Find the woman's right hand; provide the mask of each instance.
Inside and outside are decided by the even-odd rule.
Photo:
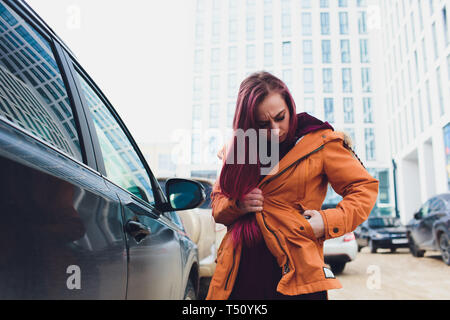
[[[247,194],[239,201],[237,203],[238,208],[242,211],[246,213],[251,212],[255,212],[262,211],[263,209],[263,204],[264,198],[260,189],[256,188],[255,188]]]

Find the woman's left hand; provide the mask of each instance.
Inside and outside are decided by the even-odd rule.
[[[308,219],[308,221],[310,224],[313,230],[314,234],[317,239],[322,238],[324,235],[324,230],[325,228],[323,219],[321,215],[318,211],[314,210],[306,210],[303,212],[303,216]]]

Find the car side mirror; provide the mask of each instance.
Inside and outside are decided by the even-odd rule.
[[[414,219],[419,220],[423,217],[422,216],[421,211],[417,212],[414,214]]]
[[[175,178],[166,181],[165,189],[167,198],[169,202],[162,210],[165,211],[175,211],[186,210],[198,207],[200,205],[205,201],[206,197],[205,190],[203,186],[199,182],[187,179]]]

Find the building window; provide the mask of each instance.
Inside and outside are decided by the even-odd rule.
[[[220,33],[221,25],[220,21],[218,17],[213,17],[212,21],[211,38],[211,42],[215,44],[220,42]]]
[[[366,159],[369,161],[374,161],[376,160],[375,147],[375,140],[374,129],[372,128],[365,128],[365,139],[366,155]]]
[[[436,72],[438,95],[439,104],[440,108],[440,115],[442,116],[444,113],[444,109],[445,105],[444,100],[442,89],[441,76],[440,67],[438,67]]]
[[[304,71],[303,75],[304,81],[304,92],[307,93],[313,93],[314,91],[314,78],[313,69],[311,68],[305,68]]]
[[[236,104],[233,102],[229,102],[227,106],[227,126],[231,128],[233,127],[233,120],[236,107]]]
[[[364,123],[372,123],[374,122],[373,115],[373,111],[372,98],[365,97],[364,99],[363,97],[363,103],[364,119]]]
[[[370,69],[368,68],[363,68],[361,69],[362,87],[362,91],[365,92],[371,92],[371,76]]]
[[[301,7],[305,9],[311,8],[311,0],[301,0]]]
[[[247,16],[246,21],[246,37],[248,41],[251,41],[255,39],[256,21],[254,20],[256,20],[255,16]]]
[[[428,72],[427,71],[427,55],[426,50],[425,37],[422,40],[422,49],[423,61],[423,65],[424,73]]]
[[[350,41],[348,40],[342,40],[340,41],[341,51],[341,62],[344,63],[349,63],[351,62],[350,51]]]
[[[367,32],[366,14],[366,12],[364,11],[362,11],[358,13],[358,28],[359,34],[366,34]]]
[[[343,68],[342,71],[342,80],[343,92],[347,93],[351,93],[352,91],[352,84],[351,69],[349,68]]]
[[[199,77],[194,77],[194,88],[194,92],[193,96],[194,100],[201,100],[202,90],[202,79]]]
[[[424,128],[423,108],[423,107],[421,91],[419,88],[418,93],[418,107],[420,123],[420,132],[423,132]]]
[[[329,13],[325,12],[321,13],[320,14],[321,30],[321,34],[324,35],[329,35],[330,33],[330,26]]]
[[[349,123],[354,123],[354,107],[353,98],[345,98],[343,99],[344,119],[344,123],[348,124]]]
[[[433,122],[432,111],[430,91],[429,81],[428,79],[425,83],[426,92],[427,104],[428,113],[429,125],[432,125]]]
[[[228,98],[235,98],[238,92],[237,91],[237,74],[233,73],[228,75]]]
[[[349,33],[348,26],[348,16],[347,12],[340,12],[339,15],[340,33],[341,34],[347,34]]]
[[[311,13],[302,13],[301,17],[302,27],[302,35],[312,35],[312,18]]]
[[[449,33],[448,21],[447,14],[447,9],[445,6],[442,10],[442,14],[444,37],[444,43],[446,47],[450,42]]]
[[[238,37],[238,19],[235,17],[230,17],[229,20],[229,41],[232,42],[236,42]]]
[[[291,18],[291,5],[290,0],[282,0],[281,5],[281,19],[282,35],[283,37],[287,37],[291,36],[291,23],[292,25]]]
[[[236,69],[237,67],[237,47],[235,46],[231,47],[229,47],[228,52],[228,65],[229,69]]]
[[[256,50],[255,45],[247,45],[246,56],[246,62],[247,68],[254,68],[256,64]]]
[[[329,6],[329,0],[320,0],[320,8],[328,8]]]
[[[387,204],[390,202],[389,191],[389,173],[386,169],[382,171],[378,172],[379,188],[379,194],[378,198],[380,203]]]
[[[432,35],[433,41],[434,55],[435,59],[437,59],[439,54],[438,44],[436,32],[436,23],[433,23],[432,26]]]
[[[198,73],[201,72],[203,64],[203,50],[195,50],[194,57],[194,72]]]
[[[314,98],[304,98],[304,111],[308,113],[309,114],[314,116],[315,114]]]
[[[322,40],[322,63],[331,63],[331,41],[329,40]]]
[[[348,1],[346,0],[339,0],[338,2],[338,6],[341,7],[347,7],[348,5]]]
[[[265,67],[272,66],[273,64],[273,44],[271,43],[265,43],[264,46],[264,65]]]
[[[282,43],[282,61],[283,65],[290,65],[292,62],[292,46],[290,41],[287,41]]]
[[[211,49],[211,70],[214,71],[218,71],[220,68],[220,49],[218,48],[215,48]]]
[[[333,98],[324,98],[324,118],[326,122],[333,123],[334,121],[334,103]]]
[[[323,92],[326,93],[331,93],[333,92],[332,73],[332,69],[330,68],[324,68],[323,71]]]
[[[220,111],[218,102],[210,105],[209,120],[209,127],[212,128],[217,128],[219,127],[219,123]]]
[[[202,109],[201,105],[197,104],[193,106],[192,115],[192,129],[197,129],[201,130],[202,120]]]
[[[215,75],[212,75],[210,79],[210,98],[213,99],[219,99],[219,95],[220,91],[219,92],[220,86],[220,80],[219,76]]]
[[[357,0],[357,7],[366,7],[367,5],[367,0]]]
[[[284,83],[288,86],[288,88],[292,86],[292,71],[291,69],[287,69],[282,71],[282,79]]]
[[[271,39],[273,36],[273,21],[272,16],[265,16],[264,19],[264,38],[267,39]]]
[[[306,64],[312,64],[313,62],[313,44],[312,40],[303,40],[303,63]]]
[[[366,39],[360,39],[360,59],[361,63],[369,63],[369,57],[368,40]]]

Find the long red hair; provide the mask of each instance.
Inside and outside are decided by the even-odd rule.
[[[257,108],[269,94],[278,93],[282,96],[289,110],[290,117],[289,128],[286,139],[287,144],[293,142],[297,125],[296,108],[295,103],[286,85],[278,78],[267,72],[256,72],[247,77],[240,85],[233,122],[233,131],[235,134],[238,129],[245,131],[251,129],[259,130],[257,123]],[[240,200],[247,194],[257,186],[260,180],[261,164],[258,156],[256,164],[250,163],[249,144],[244,138],[244,148],[242,149],[237,145],[239,141],[234,134],[232,141],[225,154],[229,154],[230,150],[235,151],[231,154],[236,155],[238,150],[245,150],[245,163],[241,164],[236,161],[225,161],[222,168],[219,180],[220,186],[223,194],[231,199]],[[254,215],[248,213],[239,219],[231,226],[232,238],[236,246],[240,241],[244,241],[248,246],[252,246],[261,239],[261,234],[255,220]],[[258,141],[259,148],[259,135],[257,135]]]

